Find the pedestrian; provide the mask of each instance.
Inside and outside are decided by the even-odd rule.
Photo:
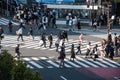
[[[81,55],[81,43],[79,43],[77,47],[77,50],[76,55],[77,55],[79,51]]]
[[[31,36],[34,41],[33,30],[31,26],[29,29],[28,36],[29,34],[30,38]]]
[[[80,44],[82,45],[83,40],[84,38],[82,32],[79,37]]]
[[[64,49],[66,48],[62,47],[61,46],[61,51],[60,51],[58,59],[60,60],[59,68],[63,68],[64,66],[64,60],[66,56],[65,51]]]
[[[60,41],[59,37],[55,42],[56,52],[58,52],[59,45]]]
[[[54,15],[52,19],[52,26],[53,28],[57,28],[56,21],[56,16]]]
[[[100,50],[100,56],[102,60],[104,58],[106,53],[105,50],[105,46],[101,44],[101,46],[99,50]]]
[[[91,50],[92,50],[91,46],[91,42],[89,42],[87,46],[86,57],[84,58],[87,58],[91,56]]]
[[[63,31],[63,35],[64,41],[66,39],[68,43],[68,35],[66,30]]]
[[[69,23],[69,31],[72,31],[72,27],[73,23],[72,18],[70,18]]]
[[[13,24],[10,20],[8,24],[9,32],[9,33],[13,33],[12,32],[13,25],[11,24]]]
[[[95,62],[97,57],[98,59],[98,45],[97,44],[93,47],[93,51],[94,57],[93,59]]]
[[[71,47],[71,54],[70,61],[71,59],[72,57],[74,62],[75,55],[74,44],[72,44]]]
[[[101,41],[101,45],[99,49],[100,51],[100,56],[102,60],[105,56],[106,54],[106,53],[105,49],[107,44],[107,40],[106,39],[102,39]]]
[[[4,37],[4,31],[2,27],[0,27],[0,39],[1,41]]]
[[[93,24],[93,31],[97,31],[97,20],[95,20]]]
[[[43,43],[42,42],[41,46],[43,46],[43,44],[46,49],[46,38],[45,33],[44,31],[41,35],[41,39]]]
[[[38,34],[44,30],[43,26],[44,26],[42,22],[40,21],[39,25],[38,26]]]
[[[63,34],[63,33],[64,32],[60,31],[57,36],[61,41],[64,37]]]
[[[52,31],[48,37],[49,43],[50,43],[49,47],[50,49],[53,43],[53,38],[52,34],[53,36]]]
[[[19,50],[20,46],[20,44],[17,44],[16,48],[15,49],[15,58],[16,56],[19,60],[20,58],[20,54],[21,54]]]
[[[114,52],[114,47],[113,43],[111,43],[110,48],[109,55],[110,53],[109,57],[112,61],[113,60]]]
[[[23,38],[23,34],[22,36],[23,32],[23,27],[25,30],[25,26],[24,28],[23,23],[21,23],[19,28],[17,32],[16,30],[16,34],[18,35],[17,41],[19,41],[20,36],[22,40],[23,41],[24,41]]]
[[[81,30],[81,26],[80,19],[79,17],[77,21],[77,26],[78,30]]]
[[[118,44],[119,46],[118,38],[116,33],[114,33],[114,42],[115,52],[115,56],[118,56],[118,47],[119,49]]]
[[[107,33],[107,37],[108,35],[107,39],[108,43],[112,43],[112,36],[111,32],[109,33]]]
[[[64,52],[65,52],[65,41],[63,39],[61,47],[63,47],[64,48]]]
[[[105,46],[105,52],[106,52],[105,56],[108,58],[110,53],[110,49],[111,45],[109,44],[111,44],[108,40],[107,43]]]
[[[75,15],[74,18],[72,20],[72,26],[73,24],[72,28],[74,28],[72,30],[74,31],[76,27],[77,19]]]
[[[66,27],[68,27],[69,21],[69,15],[67,15],[66,18]]]

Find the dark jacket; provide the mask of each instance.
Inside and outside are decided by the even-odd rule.
[[[19,52],[19,48],[18,45],[15,49],[15,53],[19,53],[17,54],[21,53]]]
[[[49,41],[53,41],[53,39],[52,35],[49,35],[48,38]]]

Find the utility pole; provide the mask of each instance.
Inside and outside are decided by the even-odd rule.
[[[110,9],[108,4],[107,9],[107,22],[108,34],[110,34],[110,17],[109,13],[111,13],[109,11]]]
[[[110,27],[110,8],[109,1],[106,1],[107,13],[107,39],[109,42],[109,36],[111,31],[109,30],[111,30]]]

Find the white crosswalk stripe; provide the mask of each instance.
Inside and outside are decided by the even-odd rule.
[[[8,19],[4,18],[0,18],[0,25],[8,25],[9,21]],[[20,23],[12,21],[13,25],[19,25]]]
[[[5,35],[5,38],[1,41],[3,42],[1,42],[3,46],[10,47],[8,46],[12,47],[16,47],[17,44],[21,44],[20,48],[36,49],[45,50],[56,50],[55,43],[55,41],[58,39],[56,38],[53,39],[53,43],[52,48],[49,48],[49,43],[47,39],[46,44],[47,47],[46,48],[41,46],[40,47],[39,41],[40,43],[40,37],[39,36],[35,36],[35,40],[33,42],[32,38],[31,40],[29,36],[22,36],[24,37],[24,41],[19,40],[21,41],[17,41],[17,38],[18,36]],[[77,47],[79,42],[79,40],[77,40],[69,39],[69,42],[65,42],[65,52],[70,52],[71,50],[71,45],[74,44],[75,50],[76,51],[77,51]],[[88,43],[88,41],[86,40],[83,41],[83,46],[81,48],[82,53],[85,53],[86,51],[86,47]],[[92,44],[90,45],[93,47],[96,45],[94,44],[98,44],[99,47],[101,44],[100,42],[91,41]],[[59,49],[60,51],[60,46]]]
[[[88,68],[92,67],[101,68],[115,68],[120,67],[120,64],[111,60],[106,58],[102,59],[98,59],[97,61],[91,60],[93,59],[88,59],[77,56],[76,55],[76,59],[73,61],[69,60],[70,56],[67,56],[65,59],[65,63],[64,63],[66,68]],[[57,60],[52,61],[54,60],[52,60],[48,57],[23,57],[22,60],[28,64],[27,67],[29,67],[31,69],[36,69],[51,68],[59,68],[60,61],[56,59]]]

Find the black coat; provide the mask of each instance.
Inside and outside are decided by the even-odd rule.
[[[15,49],[15,53],[19,53],[17,54],[21,53],[19,52],[19,48],[18,45]]]
[[[111,45],[110,50],[110,57],[111,59],[113,55],[114,57],[114,49]]]

